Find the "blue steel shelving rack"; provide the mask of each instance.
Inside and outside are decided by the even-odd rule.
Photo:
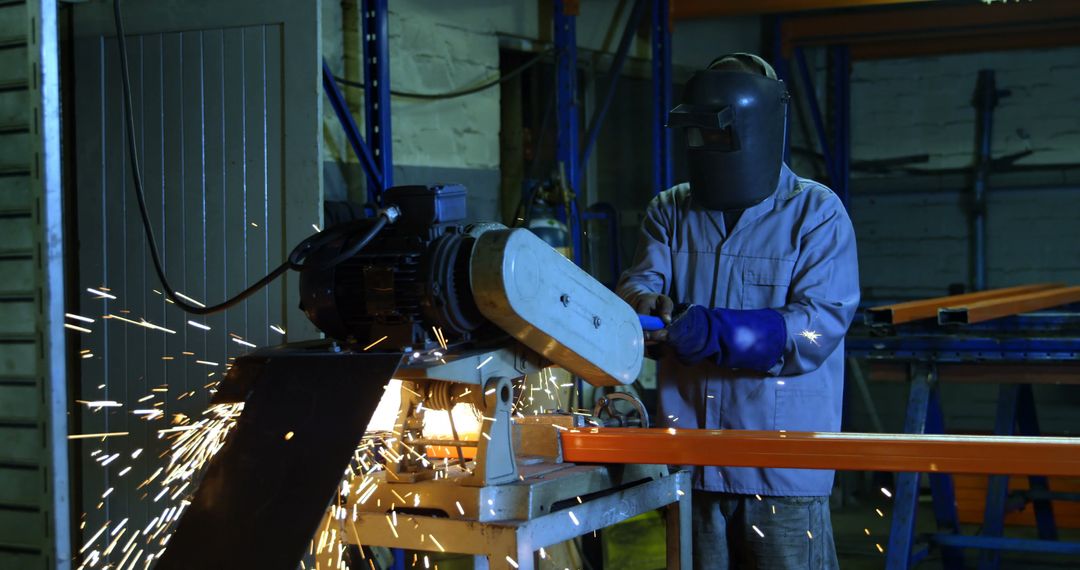
[[[646,5],[651,3],[652,11],[651,31],[653,84],[652,145],[654,161],[653,189],[658,192],[672,185],[671,135],[665,127],[667,114],[672,105],[670,0],[637,0],[624,28],[611,70],[612,80],[601,106],[594,114],[582,146],[580,123],[580,101],[578,97],[576,23],[578,2],[574,0],[554,0],[553,35],[556,64],[556,117],[557,131],[556,156],[560,166],[560,175],[572,192],[581,184],[584,166],[590,158],[602,123],[613,100],[618,78],[626,59],[635,32],[644,16]],[[349,143],[368,175],[368,195],[370,204],[378,204],[381,192],[394,184],[391,139],[389,58],[387,18],[387,0],[363,0],[362,5],[364,64],[365,137],[361,133],[328,66],[324,63],[323,74],[324,90],[344,130]],[[569,219],[563,220],[570,230],[575,264],[584,263],[581,225],[583,221],[603,214],[580,212],[576,199],[569,204]]]
[[[366,139],[361,133],[328,65],[323,62],[323,88],[345,132],[347,140],[363,166],[367,177],[367,189],[369,204],[375,206],[380,204],[382,192],[393,185],[393,172],[390,103],[390,71],[388,37],[388,0],[362,0],[361,5],[364,87],[365,121]]]

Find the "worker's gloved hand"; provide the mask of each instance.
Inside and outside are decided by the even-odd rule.
[[[636,313],[644,315],[650,315],[659,317],[665,325],[669,325],[672,321],[672,314],[675,308],[675,304],[671,298],[662,294],[644,294],[639,296],[635,302],[634,308]],[[664,330],[658,331],[645,331],[644,335],[646,342],[653,342],[663,340],[661,337]]]
[[[667,328],[667,341],[682,362],[691,365],[707,360],[724,367],[756,370],[764,373],[779,361],[783,353],[787,335],[785,322],[778,312],[771,309],[751,310],[713,309],[692,305]]]

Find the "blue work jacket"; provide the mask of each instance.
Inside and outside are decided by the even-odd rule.
[[[855,313],[860,296],[855,238],[851,222],[841,201],[829,188],[811,180],[800,178],[784,165],[775,194],[744,212],[728,236],[720,212],[706,210],[693,201],[688,184],[681,184],[659,194],[650,204],[643,221],[634,265],[622,274],[616,291],[632,305],[641,293],[665,293],[676,302],[731,309],[776,309],[784,318],[787,334],[783,356],[767,373],[722,368],[708,361],[686,367],[670,354],[663,357],[658,368],[659,418],[669,428],[811,431],[840,431],[844,369],[843,339]],[[779,496],[821,496],[831,494],[833,470],[768,469],[729,467],[694,468],[694,488],[712,491]]]

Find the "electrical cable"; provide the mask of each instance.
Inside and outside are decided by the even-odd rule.
[[[286,261],[236,295],[220,303],[209,306],[189,302],[173,288],[166,276],[147,208],[136,146],[136,133],[134,121],[127,47],[120,0],[114,0],[114,16],[121,66],[122,92],[127,143],[134,189],[144,230],[155,272],[166,295],[175,305],[187,313],[197,315],[206,315],[220,312],[236,305],[260,290],[291,269],[301,271],[312,269],[306,264],[301,264],[302,259],[312,250],[325,245],[355,226],[344,224],[325,230],[307,238],[294,248]],[[359,252],[385,225],[395,222],[400,213],[396,206],[390,206],[379,212],[379,220],[353,245],[333,258],[314,267],[319,270],[329,269]]]
[[[539,62],[546,56],[554,53],[555,49],[548,49],[537,54],[517,68],[505,74],[477,85],[459,90],[442,93],[420,93],[399,91],[391,89],[390,93],[394,96],[419,99],[434,100],[451,99],[479,92],[512,79],[521,74]],[[339,83],[348,87],[364,89],[365,85],[361,82],[349,80],[335,75],[334,79]]]

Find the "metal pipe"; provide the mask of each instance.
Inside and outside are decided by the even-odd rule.
[[[653,94],[653,176],[653,192],[658,193],[672,186],[673,180],[672,149],[672,134],[666,127],[667,115],[672,106],[672,64],[671,51],[670,0],[653,0],[652,44]]]
[[[835,184],[839,177],[836,169],[837,165],[834,161],[832,152],[829,145],[828,138],[816,91],[808,66],[803,48],[795,48],[795,55],[801,81],[806,94],[807,101],[810,107],[811,116],[822,152],[826,168],[831,184]]]
[[[587,131],[584,147],[581,154],[580,164],[587,164],[604,120],[614,98],[618,82],[635,32],[638,28],[644,12],[644,6],[647,0],[635,0],[632,10],[626,22],[614,60],[609,70],[610,82],[603,101],[600,107],[594,115]],[[581,187],[581,180],[576,183]]]
[[[970,207],[972,260],[971,265],[971,283],[974,290],[983,290],[986,286],[986,240],[985,229],[986,207],[986,192],[989,173],[991,167],[993,112],[999,97],[994,70],[985,69],[979,71],[973,102],[977,113],[976,130],[977,152]]]
[[[560,431],[565,461],[578,463],[659,464],[742,467],[785,468],[988,474],[1023,474],[1080,476],[1080,438],[1050,437],[884,434],[730,430],[620,428],[594,428]]]
[[[922,319],[936,318],[939,310],[968,303],[1012,296],[1063,287],[1064,283],[1044,283],[989,290],[979,292],[924,299],[888,305],[872,307],[865,312],[866,325],[895,325]]]
[[[831,181],[832,190],[838,195],[846,207],[849,199],[850,165],[850,52],[847,45],[836,45],[831,48],[834,65],[834,96],[833,105],[834,144],[833,155],[835,163],[835,179]]]
[[[1001,317],[1039,310],[1072,303],[1080,302],[1080,286],[1062,287],[975,302],[962,306],[942,308],[938,312],[938,324],[969,324],[981,322]]]
[[[383,176],[374,159],[370,150],[361,136],[359,129],[347,105],[344,97],[337,85],[332,72],[324,60],[323,65],[323,87],[329,101],[345,133],[346,138],[368,175],[370,182],[368,190],[369,199],[372,204],[377,204],[375,188],[369,187],[383,188]]]
[[[364,67],[366,140],[371,149],[372,157],[382,175],[380,181],[369,177],[369,183],[377,186],[374,193],[369,187],[369,195],[380,195],[383,190],[393,186],[390,99],[390,69],[388,39],[388,0],[363,0],[361,21],[364,40],[363,45]]]
[[[581,235],[581,225],[574,185],[578,184],[579,156],[578,152],[579,138],[579,105],[577,87],[576,4],[562,0],[555,1],[553,19],[553,36],[556,48],[556,120],[557,130],[556,151],[561,180],[568,192],[564,194],[567,208],[566,223],[570,233],[573,262],[582,267],[584,260]]]

